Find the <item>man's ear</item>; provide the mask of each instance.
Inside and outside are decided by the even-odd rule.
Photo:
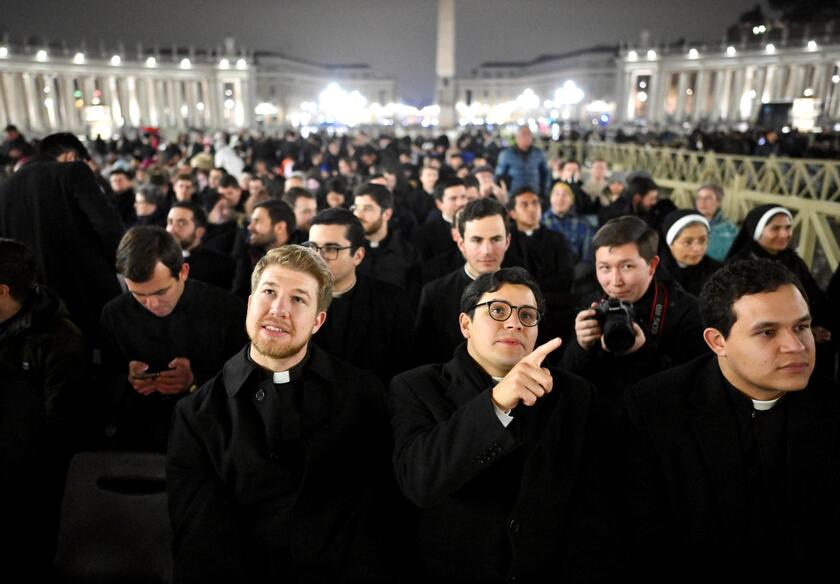
[[[726,356],[726,339],[722,333],[718,330],[710,327],[705,329],[703,332],[703,339],[712,351],[719,356]]]
[[[353,266],[359,266],[364,259],[366,251],[365,247],[362,244],[353,254]]]
[[[186,281],[188,277],[190,266],[186,261],[184,261],[180,270],[179,275],[179,280],[182,281]]]
[[[202,240],[206,232],[206,228],[204,227],[197,227],[195,231],[195,237],[200,241]]]
[[[383,218],[386,222],[390,220],[393,215],[393,209],[385,209],[382,214]]]
[[[324,323],[327,317],[327,311],[321,311],[316,315],[315,323],[312,329],[312,335],[314,335],[321,327]]]
[[[649,276],[653,276],[657,267],[658,266],[660,261],[660,257],[657,255],[652,258],[649,264]]]
[[[462,336],[466,339],[470,339],[470,334],[472,322],[469,316],[465,313],[461,313],[459,316],[459,323]]]

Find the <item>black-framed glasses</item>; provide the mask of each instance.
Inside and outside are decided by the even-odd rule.
[[[504,322],[510,318],[514,310],[516,310],[521,324],[527,327],[532,327],[537,325],[541,317],[539,310],[532,306],[515,306],[503,300],[491,300],[474,305],[473,309],[486,305],[488,309],[488,313],[491,318],[497,321]]]
[[[333,244],[329,244],[322,246],[318,246],[315,242],[308,241],[301,244],[303,246],[313,250],[326,260],[333,260],[337,259],[341,251],[351,249],[353,245],[344,246],[340,246]]]

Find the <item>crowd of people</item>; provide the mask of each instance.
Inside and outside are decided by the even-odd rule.
[[[791,246],[793,215],[783,205],[761,205],[736,226],[721,211],[724,189],[713,183],[698,188],[692,209],[677,209],[645,172],[610,170],[605,160],[550,160],[528,126],[506,141],[485,131],[448,137],[313,133],[184,135],[169,143],[153,132],[118,141],[84,143],[63,132],[30,143],[11,125],[0,150],[6,174],[0,181],[0,376],[2,383],[2,529],[13,537],[2,553],[6,567],[50,580],[66,467],[76,452],[99,450],[165,453],[174,581],[547,581],[600,582],[631,574],[657,581],[747,575],[773,581],[824,575],[831,566],[840,464],[838,365],[840,275],[823,290]]]

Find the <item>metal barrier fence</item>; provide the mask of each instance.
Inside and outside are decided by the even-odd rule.
[[[840,261],[840,246],[837,241],[840,230],[840,161],[771,157],[744,156],[601,142],[560,142],[553,145],[551,155],[580,160],[605,159],[612,169],[627,171],[645,170],[662,186],[672,190],[671,197],[679,207],[691,207],[694,192],[704,183],[719,183],[726,192],[723,204],[724,215],[739,223],[751,208],[759,204],[770,203],[784,206],[794,213],[794,233],[798,240],[797,252],[812,269],[816,257],[823,256],[831,271],[836,270]]]

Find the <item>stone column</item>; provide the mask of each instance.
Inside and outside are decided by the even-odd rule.
[[[688,78],[688,74],[685,72],[680,72],[679,75],[677,89],[677,100],[674,117],[675,122],[682,122],[684,115],[685,101]]]
[[[696,83],[694,89],[694,109],[692,113],[692,120],[696,122],[702,119],[704,115],[708,116],[709,111],[706,111],[706,105],[708,101],[709,81],[714,73],[701,70],[697,73]]]
[[[452,127],[455,123],[455,89],[454,85],[455,69],[455,0],[438,0],[438,6],[436,64],[437,86],[436,90],[437,102],[441,109],[439,116],[440,127],[444,129]]]
[[[40,114],[40,109],[36,100],[40,99],[40,96],[36,95],[34,74],[28,73],[22,73],[21,78],[23,86],[24,97],[29,120],[29,128],[34,131],[39,132],[46,130],[45,124]]]

